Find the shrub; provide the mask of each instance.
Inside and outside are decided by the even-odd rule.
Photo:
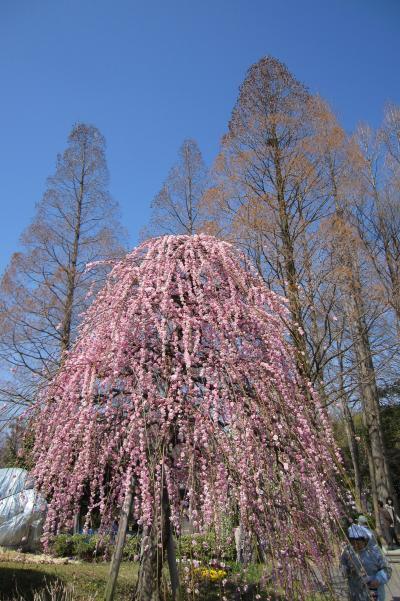
[[[211,560],[216,559],[223,561],[234,561],[236,557],[235,545],[233,539],[227,536],[217,538],[214,532],[202,534],[183,535],[177,539],[177,551],[178,557],[192,558],[208,564]],[[110,558],[114,548],[109,536],[78,534],[71,535],[67,534],[59,534],[53,538],[51,552],[58,557],[76,557],[84,561],[97,561]],[[123,557],[124,561],[135,561],[140,551],[140,537],[136,535],[128,535],[124,546]]]
[[[182,535],[177,541],[177,552],[180,557],[194,558],[202,562],[207,563],[213,559],[219,559],[227,561],[234,561],[236,557],[236,550],[234,541],[232,537],[224,536],[218,539],[213,531],[205,534]]]
[[[85,561],[93,561],[96,551],[96,541],[94,536],[87,536],[78,534],[72,535],[73,543],[73,555]]]
[[[112,547],[109,537],[105,536],[78,534],[71,535],[65,534],[61,534],[54,537],[52,545],[52,553],[59,557],[68,557],[73,556],[86,561],[95,561],[111,555]]]
[[[51,550],[54,555],[58,557],[68,557],[73,555],[73,546],[72,537],[67,534],[59,534],[53,538],[52,544],[51,546]]]
[[[123,558],[128,561],[134,561],[136,556],[139,555],[140,547],[140,538],[136,535],[128,535],[125,544],[123,552]]]

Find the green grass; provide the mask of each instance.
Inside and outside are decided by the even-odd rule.
[[[50,584],[58,581],[73,586],[75,599],[82,601],[92,598],[102,600],[108,574],[109,564],[104,563],[96,564],[85,563],[77,564],[49,564],[19,563],[11,562],[0,562],[0,599],[5,600],[10,599],[17,593],[22,594],[27,601],[31,601],[35,591],[42,589],[46,582]],[[118,581],[116,599],[120,601],[131,599],[133,587],[137,577],[137,566],[132,563],[122,563]]]
[[[77,601],[102,600],[108,576],[109,563],[86,563],[50,564],[30,562],[28,557],[24,558],[19,554],[7,553],[0,557],[0,601],[9,601],[18,596],[22,596],[24,601],[33,601],[35,592],[43,590],[46,585],[50,586],[56,583],[61,583],[73,587],[73,599]],[[261,592],[258,585],[262,574],[262,566],[255,564],[248,566],[244,575],[238,565],[232,564],[233,569],[228,578],[228,582],[223,590],[220,582],[211,584],[204,582],[198,584],[199,593],[196,597],[196,601],[220,601],[224,595],[230,600],[254,601],[258,593],[261,597],[260,601],[284,599],[278,594]],[[124,562],[121,566],[116,593],[116,601],[131,601],[133,590],[137,575],[137,564],[130,562]],[[326,599],[323,595],[311,595],[310,600],[314,601]],[[248,586],[246,591],[243,590],[244,580]],[[237,590],[238,584],[242,591],[238,594]],[[194,597],[190,594],[188,600]]]
[[[58,564],[38,564],[18,561],[0,561],[0,601],[10,600],[19,593],[27,601],[33,601],[34,592],[42,590],[46,584],[50,585],[59,582],[72,586],[74,591],[74,600],[84,601],[95,599],[102,600],[108,575],[109,563],[84,563]],[[220,583],[199,583],[199,594],[195,597],[200,601],[216,601],[221,599],[225,593],[229,599],[240,599],[244,601],[253,601],[256,593],[255,586],[261,569],[255,566],[249,569],[246,580],[249,585],[249,590],[241,595],[237,594],[238,579],[232,574],[229,582],[223,591]],[[122,564],[118,580],[116,596],[116,601],[124,601],[131,600],[133,588],[137,577],[137,564],[127,562]],[[268,595],[262,594],[262,601],[266,599]],[[192,595],[188,595],[188,599],[192,599]]]

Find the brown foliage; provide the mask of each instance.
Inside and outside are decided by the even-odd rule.
[[[1,386],[3,396],[8,400],[21,404],[30,403],[36,395],[39,387],[54,375],[64,354],[73,342],[80,315],[89,302],[87,296],[90,289],[100,286],[108,266],[99,265],[90,271],[86,271],[86,264],[118,256],[121,252],[122,229],[117,220],[118,208],[107,191],[108,175],[106,163],[104,138],[95,127],[78,123],[70,133],[66,150],[58,156],[55,174],[49,178],[45,194],[37,205],[34,219],[21,236],[22,251],[14,254],[1,281],[0,292],[0,359],[4,368],[14,374]]]

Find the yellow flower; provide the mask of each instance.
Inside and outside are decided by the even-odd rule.
[[[227,572],[221,569],[207,568],[195,568],[194,572],[202,577],[202,578],[211,580],[212,581],[216,581],[222,579],[226,576]]]

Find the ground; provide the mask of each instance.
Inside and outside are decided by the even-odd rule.
[[[36,601],[35,592],[42,589],[46,584],[51,585],[60,581],[73,587],[73,600],[85,601],[102,600],[108,574],[109,564],[105,563],[33,563],[26,561],[4,561],[0,553],[0,597],[1,601],[21,600],[20,594],[24,601]],[[137,564],[127,562],[122,564],[117,587],[115,601],[131,601],[133,588],[137,572]],[[251,582],[245,592],[242,587],[240,593],[235,585],[231,583],[226,586],[225,592],[230,600],[253,601],[256,597],[257,592]],[[201,601],[213,601],[222,597],[220,589],[221,583],[214,583],[205,589],[200,587],[200,594],[195,597]],[[265,601],[272,598],[264,592],[260,596],[261,601]],[[192,594],[187,596],[192,600]]]
[[[10,601],[17,597],[17,593],[23,596],[24,601],[33,601],[35,591],[42,589],[45,584],[51,585],[60,582],[70,585],[73,589],[73,600],[80,601],[102,600],[109,569],[109,563],[65,562],[65,559],[52,559],[47,556],[34,556],[0,550],[0,601]],[[130,600],[137,573],[137,564],[126,562],[122,564],[117,586],[116,601],[125,601]],[[400,601],[400,554],[392,552],[389,559],[393,569],[392,579],[387,587],[387,601]],[[236,595],[231,588],[229,599],[252,599],[254,595]],[[323,600],[323,596],[316,595],[313,599]],[[215,595],[208,594],[206,598],[212,600]],[[262,594],[261,599],[267,599]],[[252,577],[256,579],[255,572]],[[338,598],[346,598],[339,595]]]
[[[49,556],[17,553],[0,548],[0,601],[36,601],[35,592],[42,590],[47,584],[50,588],[58,583],[68,584],[73,590],[73,594],[64,601],[85,601],[102,600],[109,571],[109,563],[93,563],[73,561],[62,558],[53,558]],[[225,593],[230,600],[251,601],[258,598],[262,601],[272,598],[265,592],[258,596],[259,587],[254,584],[260,580],[260,567],[254,564],[247,569],[245,582],[240,573],[231,573],[223,591],[221,579],[213,582],[208,580],[198,584],[199,593],[195,597],[200,601],[213,601],[222,597]],[[129,561],[122,564],[118,580],[115,601],[130,601],[137,574],[137,564]],[[205,572],[218,573],[211,569]],[[187,597],[192,599],[193,591]],[[46,600],[51,597],[43,596]],[[56,595],[57,601],[60,597]]]
[[[0,599],[3,601],[12,599],[16,591],[22,594],[27,601],[31,601],[34,596],[34,591],[40,590],[46,583],[53,583],[60,581],[73,587],[74,591],[74,599],[81,601],[87,601],[91,599],[102,599],[108,574],[109,564],[105,563],[43,563],[31,562],[31,557],[12,553],[1,553],[0,558]],[[116,601],[124,601],[130,599],[137,572],[137,565],[128,562],[122,564],[118,580]]]

